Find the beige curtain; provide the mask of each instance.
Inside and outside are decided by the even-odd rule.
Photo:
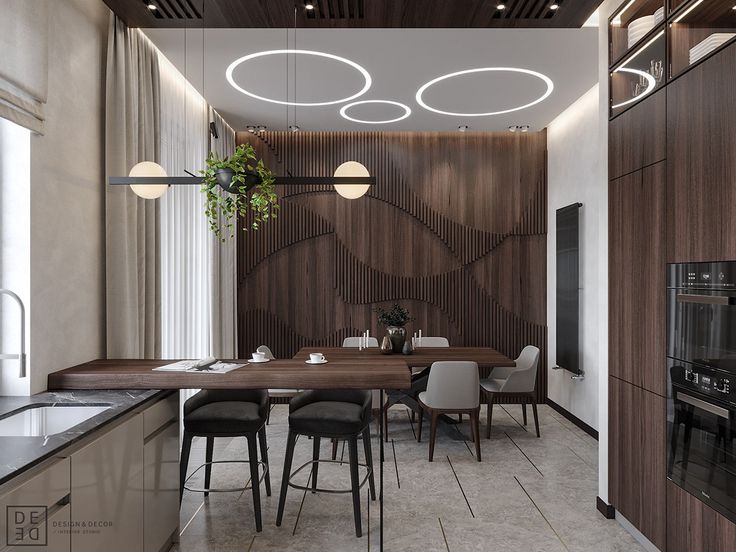
[[[236,261],[236,239],[232,238],[223,242],[210,232],[210,238],[212,245],[211,279],[212,307],[212,323],[213,355],[219,358],[238,358],[237,343],[237,284]],[[214,109],[210,109],[210,121],[215,123],[218,135],[217,140],[210,134],[210,150],[220,158],[231,155],[236,148],[235,132]]]
[[[126,186],[110,186],[106,186],[106,260],[107,350],[108,358],[158,358],[161,353],[161,332],[159,200],[145,200],[138,197]],[[111,15],[108,43],[106,81],[106,176],[126,176],[134,164],[143,161],[160,162],[160,104],[158,55],[151,43],[139,30],[127,28],[116,16]]]
[[[44,112],[43,108],[47,98],[48,82],[48,7],[47,0],[0,0],[0,116],[37,133],[43,134]]]

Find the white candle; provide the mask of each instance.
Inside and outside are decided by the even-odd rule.
[[[421,346],[422,338],[422,331],[423,330],[419,329],[418,334],[418,345]]]

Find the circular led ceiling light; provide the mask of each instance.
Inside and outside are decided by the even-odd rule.
[[[365,100],[351,103],[344,106],[340,109],[340,115],[347,120],[364,124],[387,124],[400,121],[410,116],[412,110],[406,105],[400,102],[385,100]],[[353,107],[366,104],[384,104],[396,106],[404,110],[404,112],[401,116],[392,119],[375,121],[363,120],[352,117],[347,114],[347,110]]]
[[[612,109],[615,109],[637,101],[649,94],[656,88],[657,83],[653,75],[645,71],[631,68],[621,67],[614,72],[624,72],[634,74],[645,79],[647,83],[647,88],[645,89],[639,94],[630,99],[614,105],[612,105]]]
[[[552,92],[554,88],[554,84],[550,78],[543,74],[532,70],[510,67],[487,67],[464,70],[452,73],[438,77],[426,83],[420,87],[416,94],[416,100],[419,105],[428,110],[439,114],[462,117],[474,117],[498,115],[512,112],[524,109],[539,103],[548,97]],[[423,99],[423,94],[432,86],[442,81],[466,74],[479,73],[482,72],[510,72],[527,74],[538,78],[546,84],[546,90],[542,96],[535,100],[526,104],[513,108],[490,112],[482,113],[462,113],[445,111],[429,106]]]
[[[256,99],[276,104],[308,107],[313,106],[322,106],[343,103],[354,99],[362,95],[369,90],[372,84],[372,80],[370,74],[360,65],[348,59],[332,54],[318,51],[295,49],[281,49],[258,52],[241,57],[232,62],[226,70],[226,77],[231,86],[240,92]],[[360,91],[348,97],[339,99],[321,102],[293,102],[274,99],[261,96],[247,90],[237,84],[233,77],[233,71],[241,64],[252,59],[281,54],[300,54],[326,58],[338,61],[353,67],[361,73],[364,79],[364,86]]]

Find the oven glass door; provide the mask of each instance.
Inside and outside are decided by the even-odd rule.
[[[725,404],[718,404],[704,395],[673,385],[670,398],[670,409],[671,421],[669,441],[668,477],[674,482],[732,520],[736,521],[736,458],[733,453],[736,442],[736,430],[734,410],[727,408]]]
[[[736,366],[736,294],[732,291],[718,291],[703,289],[668,289],[668,347],[667,356],[681,360],[728,370]]]

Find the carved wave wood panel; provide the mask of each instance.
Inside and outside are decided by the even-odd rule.
[[[378,330],[372,310],[377,305],[396,301],[408,305],[417,316],[414,328],[443,328],[454,345],[491,346],[514,358],[527,343],[546,349],[546,133],[496,134],[348,132],[272,132],[258,136],[239,132],[238,143],[251,143],[275,173],[302,176],[328,176],[345,160],[362,162],[378,180],[365,199],[351,201],[338,198],[331,186],[281,188],[282,211],[279,219],[259,232],[240,232],[238,247],[238,318],[240,351],[247,351],[265,342],[280,356],[290,356],[301,346],[339,345],[344,337],[359,333],[353,326]],[[300,276],[300,263],[314,264],[314,259],[324,259],[318,273],[328,280],[313,280],[309,290],[302,289],[309,281]],[[546,398],[546,370],[544,364],[539,370],[538,399]],[[513,235],[513,245],[497,256],[493,252]],[[326,312],[315,317],[315,308],[337,312],[331,316]],[[258,293],[266,283],[270,291],[265,296]]]

